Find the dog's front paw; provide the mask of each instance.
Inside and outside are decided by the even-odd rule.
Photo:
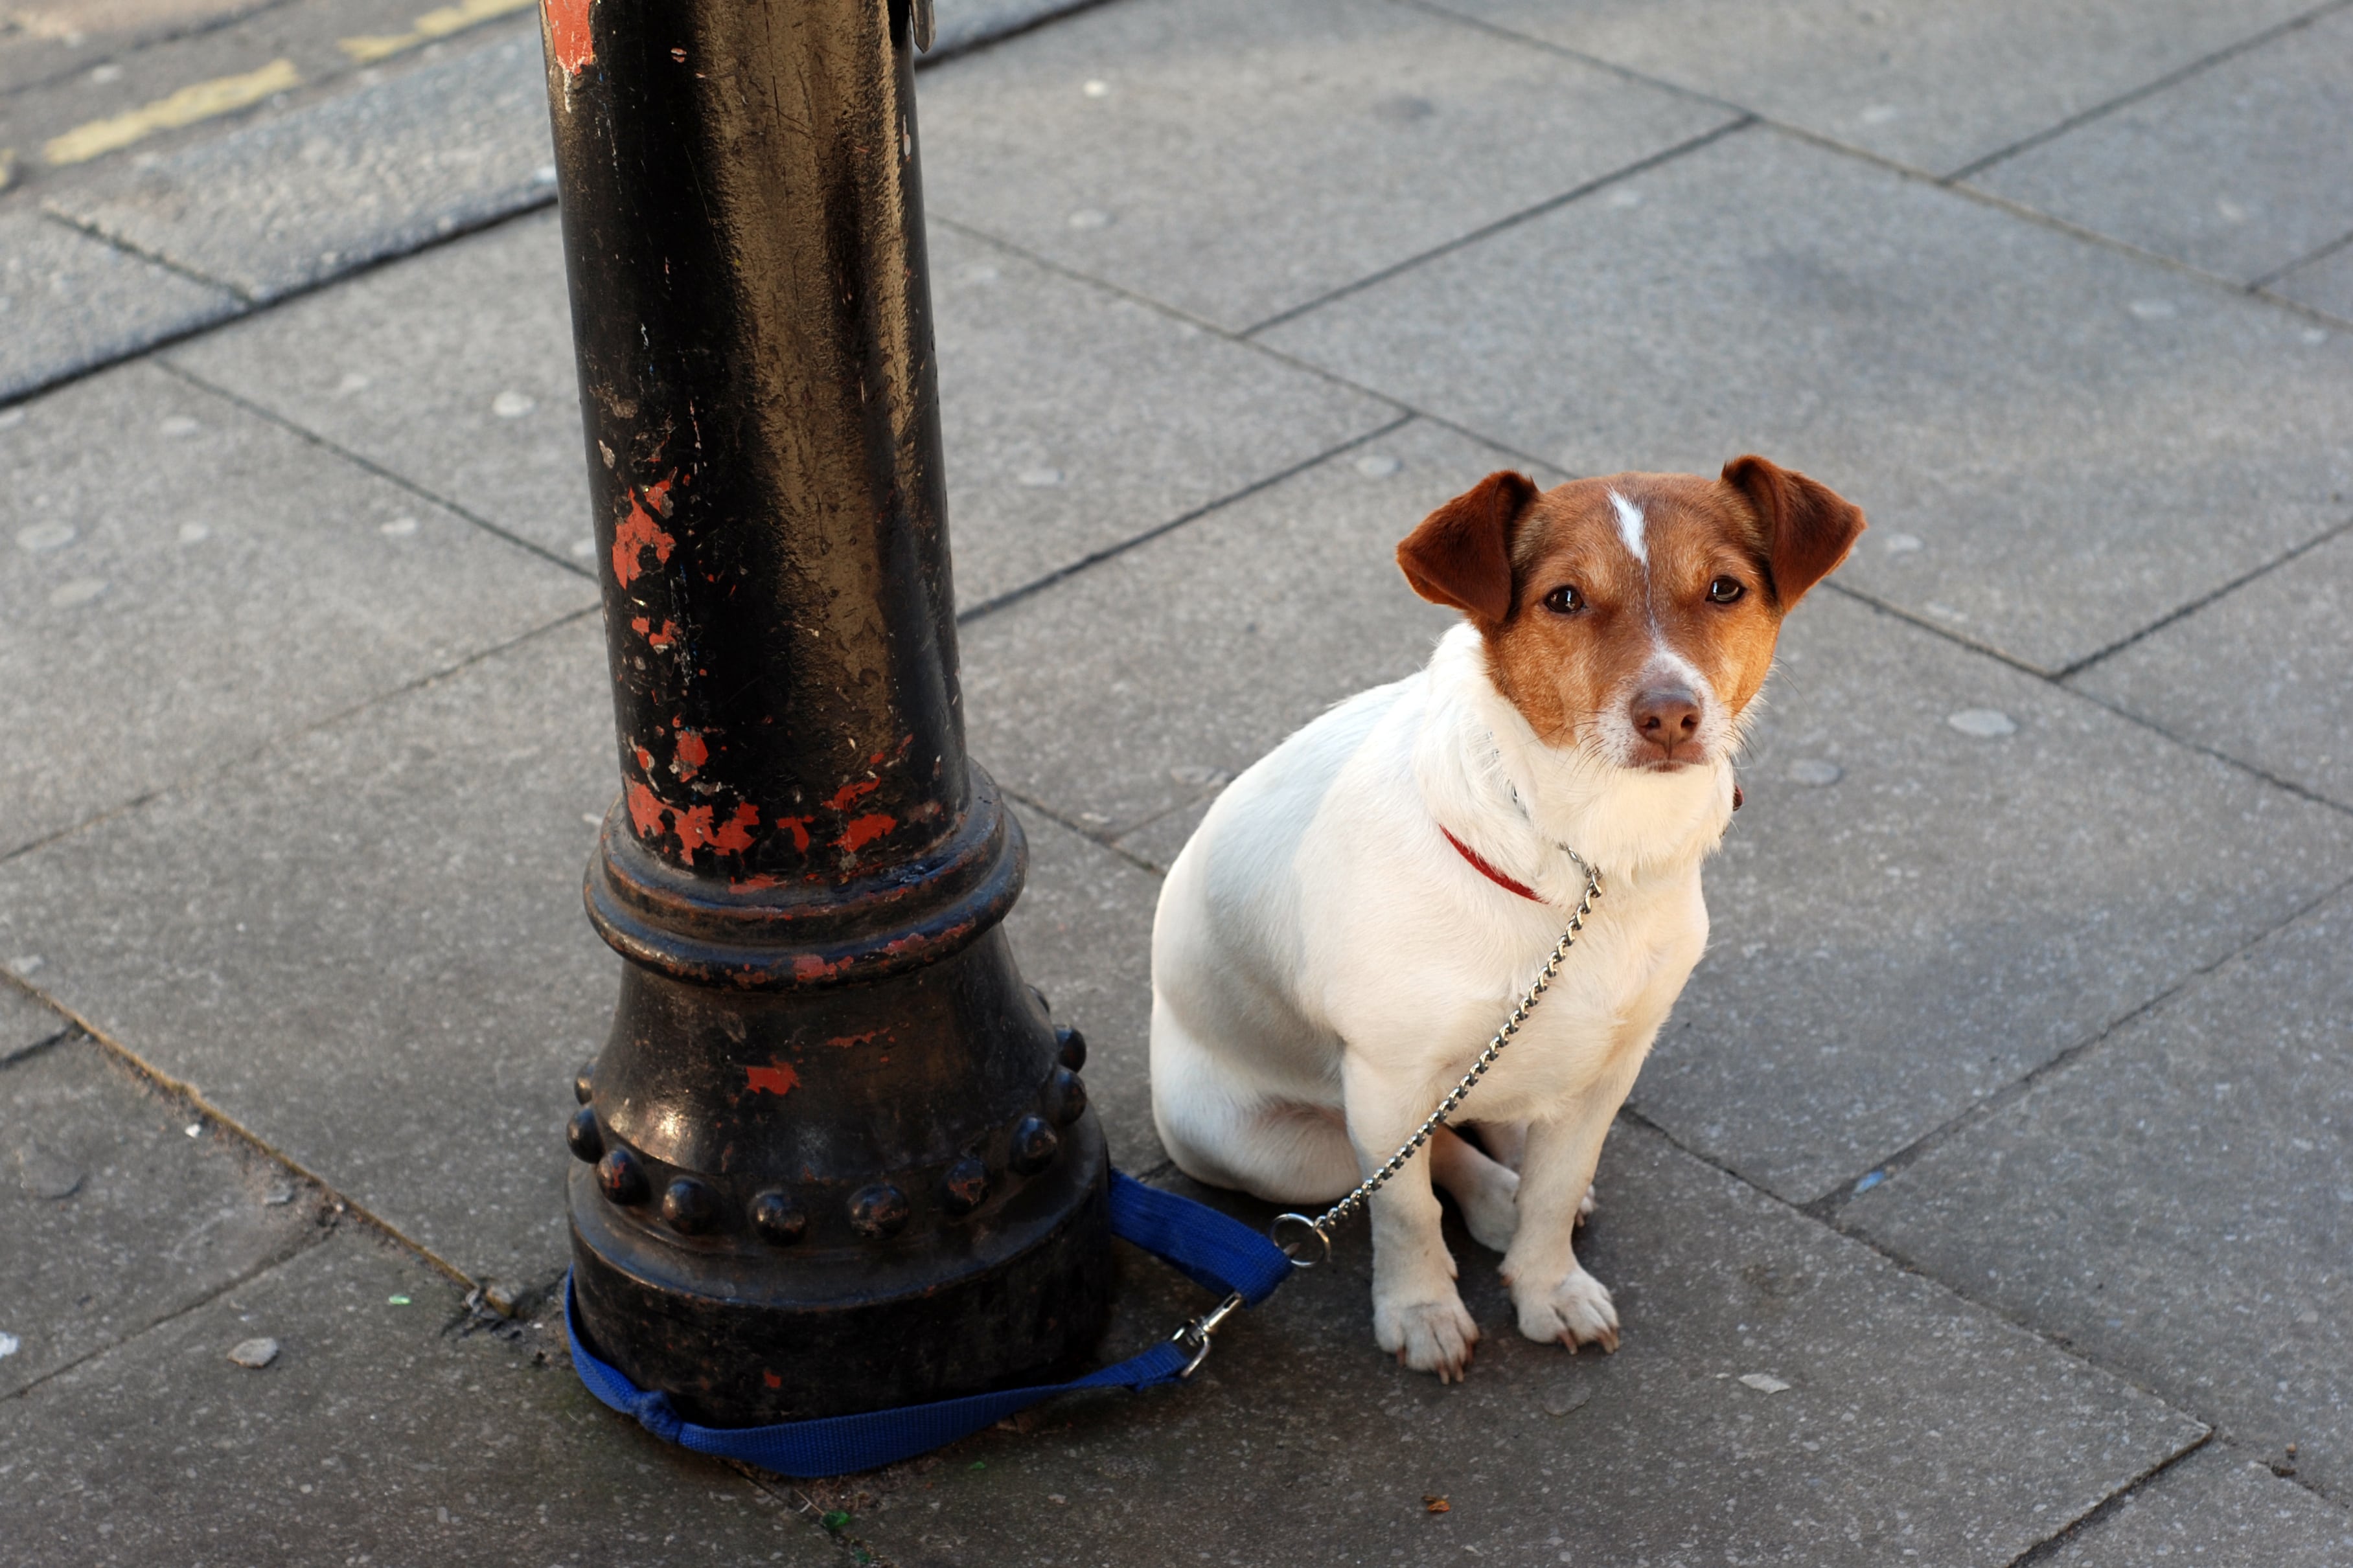
[[[1375,1335],[1380,1347],[1396,1354],[1400,1363],[1419,1372],[1435,1373],[1442,1382],[1461,1382],[1480,1331],[1458,1296],[1450,1289],[1443,1300],[1398,1304],[1376,1303]]]
[[[1573,1350],[1583,1343],[1599,1343],[1606,1352],[1614,1352],[1619,1343],[1619,1321],[1608,1289],[1580,1268],[1573,1268],[1548,1289],[1539,1287],[1514,1290],[1520,1331],[1527,1338],[1540,1342],[1560,1342]]]

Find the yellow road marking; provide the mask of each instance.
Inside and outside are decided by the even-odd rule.
[[[459,0],[458,4],[443,6],[419,16],[407,34],[363,36],[339,39],[339,47],[356,63],[370,64],[438,38],[446,37],[487,21],[532,7],[538,0]]]
[[[301,84],[300,75],[290,59],[280,58],[254,72],[196,83],[125,114],[88,122],[46,142],[42,156],[52,165],[74,164],[124,147],[159,130],[180,127],[239,109]]]

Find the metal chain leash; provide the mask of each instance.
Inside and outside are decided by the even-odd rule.
[[[1297,1213],[1282,1213],[1270,1226],[1269,1236],[1299,1269],[1330,1260],[1331,1228],[1366,1202],[1401,1169],[1448,1119],[1490,1069],[1545,996],[1600,894],[1600,873],[1574,850],[1560,846],[1587,877],[1583,895],[1543,968],[1471,1067],[1414,1132],[1377,1170],[1320,1215],[1312,1218]],[[1243,1301],[1238,1292],[1180,1328],[1171,1338],[1194,1352],[1182,1375],[1189,1376],[1208,1354],[1211,1335]],[[1321,1247],[1321,1257],[1306,1258],[1308,1235]],[[1303,1228],[1307,1235],[1282,1240],[1285,1226]]]

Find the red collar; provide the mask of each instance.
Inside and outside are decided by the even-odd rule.
[[[1440,832],[1470,865],[1493,882],[1512,893],[1533,901],[1545,902],[1542,897],[1526,885],[1509,876],[1486,860],[1440,823]],[[1738,812],[1743,803],[1743,792],[1736,783],[1733,796],[1733,810]]]
[[[1526,885],[1512,878],[1487,861],[1440,824],[1440,830],[1446,839],[1470,865],[1489,879],[1508,891],[1533,901],[1544,902],[1544,899]]]

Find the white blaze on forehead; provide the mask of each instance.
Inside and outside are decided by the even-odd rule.
[[[1638,506],[1612,489],[1608,495],[1615,510],[1621,540],[1638,563],[1647,567],[1644,514]]]

